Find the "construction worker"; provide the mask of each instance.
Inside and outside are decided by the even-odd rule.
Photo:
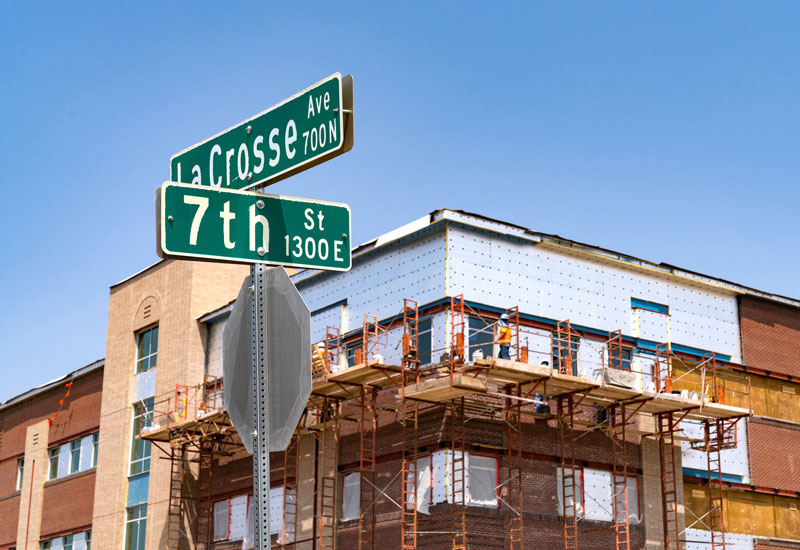
[[[497,343],[499,346],[499,351],[498,358],[510,360],[511,330],[509,324],[509,319],[508,315],[504,313],[500,317],[498,324]]]

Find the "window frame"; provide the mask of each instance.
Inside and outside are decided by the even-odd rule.
[[[48,470],[47,481],[53,480],[58,478],[58,471],[60,450],[60,446],[56,446],[48,449]]]
[[[99,431],[92,434],[93,440],[93,447],[92,454],[91,467],[97,467],[98,458],[99,444]]]
[[[418,355],[417,357],[420,361],[420,366],[429,365],[433,363],[433,314],[420,318],[417,323],[418,329],[417,335],[418,347]],[[422,344],[421,346],[422,339],[426,334],[429,340],[428,361],[423,361],[423,353],[421,352]],[[423,323],[428,323],[430,327],[426,330],[422,330]]]
[[[216,511],[216,505],[220,503],[225,502],[227,506],[226,527],[226,533],[224,539],[217,538],[216,528],[214,529],[212,539],[212,543],[225,542],[230,540],[231,509],[230,502],[231,500],[229,496],[228,498],[220,499],[213,501],[212,513],[214,514],[214,521],[213,525],[216,525],[215,517]],[[248,496],[248,507],[249,505],[249,494]],[[246,525],[244,529],[247,529]],[[247,519],[244,520],[247,522]]]
[[[487,348],[488,352],[484,350],[484,358],[488,359],[494,356],[494,346],[495,336],[493,327],[494,322],[485,321],[482,317],[474,315],[468,315],[466,320],[467,336],[466,341],[465,357],[468,361],[472,361],[472,355],[476,350]],[[485,342],[473,344],[472,339],[487,333],[489,340]],[[485,326],[475,329],[475,333],[473,336],[473,328],[472,324],[473,320],[484,324]]]
[[[341,473],[341,498],[338,504],[339,510],[337,516],[338,523],[354,521],[358,519],[358,512],[354,518],[344,518],[344,503],[346,482],[345,482],[347,477],[355,474],[358,481],[358,497],[360,503],[361,489],[361,484],[362,478],[360,470],[352,470]]]
[[[473,457],[494,459],[495,465],[495,486],[494,490],[495,494],[495,505],[474,504],[472,500],[472,492],[471,488],[472,484],[472,476],[470,472],[469,479],[470,482],[467,488],[467,500],[466,505],[481,508],[499,509],[500,503],[500,457],[496,455],[490,454],[467,452],[469,459],[468,469],[471,470]]]
[[[570,334],[569,337],[570,342],[569,347],[572,360],[572,372],[567,374],[577,376],[579,371],[580,347],[581,334]],[[561,369],[561,359],[558,353],[559,347],[556,345],[559,340],[557,331],[553,330],[551,333],[551,351],[550,355],[551,361],[551,367],[559,373]]]
[[[131,448],[129,458],[128,476],[134,476],[150,472],[151,446],[151,442],[135,438],[143,428],[152,425],[154,409],[154,398],[150,398],[138,401],[133,404],[133,412],[131,434]],[[139,448],[138,443],[141,443],[141,456],[134,459],[134,452]],[[143,464],[147,466],[142,466],[142,470],[134,471],[134,465]],[[141,407],[141,412],[137,413],[137,407]],[[141,425],[136,423],[141,418]],[[143,420],[149,415],[149,420]]]
[[[135,374],[141,374],[157,367],[158,343],[159,324],[155,324],[140,330],[135,333],[135,342],[136,356],[134,368]],[[148,343],[149,345],[147,351],[143,350],[143,344],[142,339],[149,335]],[[153,348],[153,335],[155,335],[155,351]],[[146,363],[146,368],[141,367]]]
[[[22,457],[17,459],[17,472],[16,487],[15,491],[21,491],[24,475],[24,457]]]
[[[146,543],[146,535],[147,509],[147,503],[144,503],[126,507],[125,534],[124,543],[124,550],[140,550],[129,545],[129,530],[134,523],[137,524],[137,530],[140,530],[140,524],[144,521],[144,535],[142,539],[142,543],[138,546],[144,548]],[[131,519],[129,517],[133,510],[144,508],[144,516]]]
[[[428,499],[427,506],[433,506],[433,485],[434,481],[433,470],[433,453],[425,453],[423,454],[417,455],[415,459],[417,468],[419,468],[419,461],[427,459],[430,465],[429,472],[430,494]],[[403,502],[404,506],[411,504],[407,502]],[[417,504],[418,506],[422,503],[418,502]]]
[[[68,475],[80,472],[80,468],[82,440],[80,439],[76,439],[69,442],[70,448],[70,460],[69,471]],[[75,460],[75,454],[77,450],[77,460]]]
[[[577,466],[569,469],[579,470],[580,474],[580,513],[579,517],[584,517],[586,509],[585,504],[585,487],[584,466]],[[565,505],[565,499],[562,493],[562,499],[561,506],[558,512],[561,517],[564,517]],[[558,471],[561,470],[563,477],[563,470],[566,468],[562,465],[558,465],[556,473],[556,483],[559,483]],[[612,475],[612,481],[613,479],[613,473]],[[612,485],[612,491],[613,489],[613,483]]]

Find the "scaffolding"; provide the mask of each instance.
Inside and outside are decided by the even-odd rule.
[[[637,473],[632,467],[629,447],[634,437],[656,437],[659,445],[664,548],[680,550],[679,488],[683,479],[678,456],[684,419],[704,423],[704,438],[691,446],[706,453],[709,476],[709,525],[713,549],[725,549],[720,451],[736,447],[736,421],[749,414],[749,383],[732,382],[713,352],[693,361],[675,353],[669,343],[656,345],[646,359],[652,370],[633,370],[634,352],[619,329],[598,338],[599,356],[590,364],[584,351],[578,356],[579,333],[569,320],[552,323],[547,331],[522,320],[518,306],[505,309],[511,331],[510,360],[478,354],[473,346],[496,346],[498,310],[475,310],[458,294],[440,306],[447,325],[444,348],[424,353],[442,352],[440,361],[420,366],[420,305],[412,299],[403,300],[401,313],[383,321],[367,313],[359,330],[343,335],[338,327],[327,326],[324,339],[316,346],[309,419],[302,421],[283,457],[283,515],[278,545],[297,543],[299,519],[298,491],[299,434],[312,433],[316,438],[315,513],[312,537],[318,550],[334,550],[337,544],[340,425],[349,422],[358,445],[359,511],[355,538],[359,550],[375,550],[376,502],[383,494],[400,508],[400,549],[416,550],[424,533],[446,534],[452,550],[465,550],[471,543],[467,515],[470,498],[468,483],[468,452],[473,448],[466,428],[470,421],[487,418],[504,426],[497,455],[506,459],[506,479],[498,482],[498,506],[505,508],[509,550],[523,550],[526,531],[525,496],[526,459],[524,434],[530,419],[543,419],[561,443],[556,459],[560,473],[562,537],[565,550],[579,549],[584,514],[578,452],[579,439],[592,430],[607,434],[611,447],[610,527],[617,550],[631,550],[629,478]],[[220,406],[221,385],[210,379],[197,387],[178,385],[163,416],[142,438],[169,445],[171,471],[167,534],[167,548],[177,549],[185,535],[180,528],[185,509],[185,471],[190,462],[198,462],[197,516],[193,538],[198,548],[207,548],[211,539],[211,486],[214,458],[239,450],[232,425]],[[419,459],[427,443],[446,449],[449,526],[427,531],[420,528]],[[379,420],[393,413],[400,428],[400,502],[396,502],[377,486]],[[381,352],[394,329],[402,329],[400,365],[387,364]],[[422,412],[438,411],[441,424],[433,439],[421,441]],[[653,419],[653,428],[643,429],[635,421],[643,416]],[[602,411],[590,422],[585,419],[590,410]]]

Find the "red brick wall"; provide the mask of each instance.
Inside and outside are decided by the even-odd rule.
[[[787,428],[750,421],[749,426],[749,447],[750,467],[753,484],[760,486],[796,491],[800,491],[800,429]]]
[[[0,547],[4,547],[12,545],[16,539],[18,518],[20,498],[18,494],[10,497],[1,499],[0,502]]]
[[[93,469],[60,479],[47,482],[44,487],[43,506],[41,524],[41,537],[45,538],[68,531],[91,526],[92,520],[95,480],[95,470]]]
[[[746,296],[739,299],[739,310],[742,342],[743,358],[745,364],[751,366],[779,373],[800,377],[800,310],[790,307]]]
[[[526,547],[546,549],[563,549],[563,525],[557,502],[557,460],[560,455],[558,431],[555,422],[540,421],[526,422],[523,429],[524,449],[523,481],[526,516]],[[401,500],[401,480],[397,473],[401,470],[400,447],[401,430],[394,415],[383,417],[376,441],[376,486],[382,489],[388,487],[386,494],[397,503]],[[468,512],[469,547],[485,550],[504,547],[508,531],[508,512],[506,508],[496,509],[469,507]],[[241,453],[233,457],[221,459],[215,469],[212,485],[215,498],[248,492],[252,486],[252,462],[248,455]],[[429,532],[419,537],[419,549],[450,547],[451,510],[447,503],[430,507],[431,515],[419,514],[419,530]],[[375,536],[376,548],[398,548],[400,539],[399,509],[388,497],[377,498],[374,508],[377,521]],[[483,453],[497,454],[497,448],[506,446],[505,426],[501,422],[475,418],[466,423],[467,439]],[[600,431],[582,434],[576,449],[576,458],[581,466],[601,468],[612,461],[610,439]],[[449,445],[449,418],[440,411],[425,414],[420,421],[420,443],[429,452]],[[580,523],[581,548],[614,549],[613,535],[608,523],[585,520]],[[359,442],[352,423],[343,423],[340,444],[340,471],[351,471],[357,467]],[[339,524],[339,537],[341,550],[357,549],[357,521]],[[282,454],[275,453],[271,455],[272,484],[282,482]],[[641,453],[638,444],[628,443],[629,467],[634,471],[641,468]],[[642,524],[631,525],[632,548],[642,548],[644,539]],[[508,477],[506,455],[500,455],[500,479],[504,482]],[[224,550],[222,545],[216,545],[216,550]],[[502,491],[502,496],[507,499],[507,491]]]
[[[0,497],[13,492],[15,488],[16,478],[16,460],[24,454],[27,427],[51,416],[61,408],[59,415],[53,422],[49,434],[49,445],[63,443],[75,437],[96,431],[99,426],[103,370],[101,368],[74,380],[70,393],[62,407],[58,401],[65,397],[67,389],[63,383],[59,383],[52,389],[29,399],[0,412],[0,425],[3,431],[0,449]]]

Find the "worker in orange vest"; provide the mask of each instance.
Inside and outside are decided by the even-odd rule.
[[[498,324],[497,343],[499,346],[499,351],[498,358],[510,360],[511,330],[509,324],[509,319],[508,315],[504,313],[500,317]]]

